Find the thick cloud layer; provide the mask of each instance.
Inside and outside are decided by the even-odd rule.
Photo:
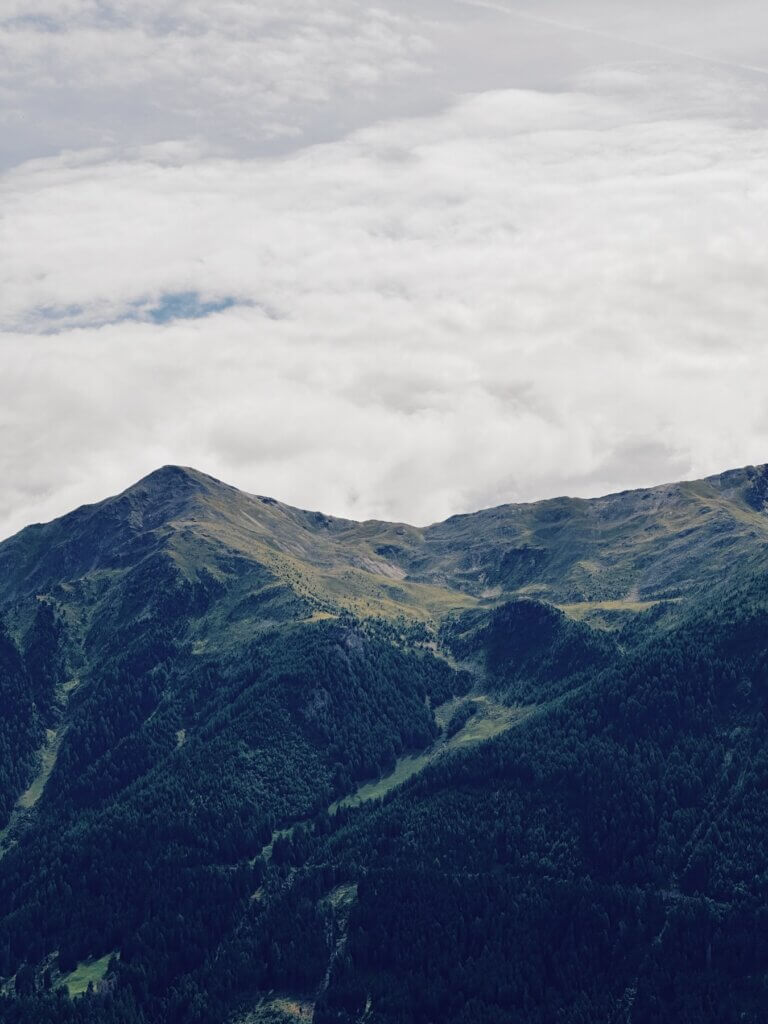
[[[583,3],[578,31],[551,24],[575,21],[574,8],[547,1],[518,18],[488,6],[315,4],[228,4],[214,10],[193,1],[133,6],[130,24],[107,4],[50,0],[6,15],[3,30],[15,57],[0,75],[10,111],[38,110],[64,127],[48,99],[62,87],[74,138],[67,152],[52,153],[45,119],[31,123],[0,181],[0,324],[2,328],[0,535],[113,491],[165,461],[192,464],[250,490],[342,515],[429,521],[480,506],[565,492],[589,494],[768,459],[768,419],[761,394],[768,369],[768,129],[765,122],[767,80],[752,38],[709,34],[675,14],[644,22],[629,8]],[[756,28],[763,15],[744,4]]]

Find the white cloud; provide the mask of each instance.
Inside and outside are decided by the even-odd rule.
[[[731,76],[641,65],[584,72],[570,93],[500,90],[465,98],[437,116],[385,121],[335,142],[276,158],[221,158],[200,144],[72,154],[26,163],[1,179],[0,280],[4,365],[0,386],[3,432],[0,534],[116,489],[165,461],[190,463],[254,491],[338,514],[428,521],[483,505],[568,491],[591,493],[766,459],[768,442],[762,386],[768,370],[768,132],[759,115],[759,95]],[[184,293],[200,304],[233,298],[238,304],[215,315],[160,324],[131,320]]]
[[[505,88],[557,91],[570,88],[574,75],[600,65],[670,57],[653,43],[679,50],[700,50],[712,59],[760,62],[767,17],[753,0],[735,0],[726,6],[713,0],[698,0],[694,18],[684,5],[637,4],[624,0],[538,0],[533,19],[505,12],[504,3],[482,7],[465,0],[256,0],[211,4],[196,0],[118,3],[114,0],[6,0],[0,9],[0,167],[9,167],[25,159],[93,147],[123,148],[197,138],[221,154],[248,156],[292,151],[309,143],[338,139],[379,119],[438,112],[462,94]],[[586,33],[566,26],[569,22],[598,30]]]
[[[0,163],[80,147],[133,145],[199,135],[229,151],[254,150],[289,139],[336,133],[376,103],[382,92],[404,90],[421,75],[430,50],[423,19],[354,0],[292,0],[224,3],[172,2],[93,3],[86,1],[6,3],[0,13],[0,126],[7,127],[0,145]]]

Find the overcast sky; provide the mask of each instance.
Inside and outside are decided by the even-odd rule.
[[[538,0],[530,6],[465,0],[228,0],[0,0],[0,536],[115,492],[165,462],[190,464],[245,489],[337,515],[428,522],[493,504],[571,493],[586,496],[768,461],[768,9],[763,0]]]

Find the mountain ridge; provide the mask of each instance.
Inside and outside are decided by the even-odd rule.
[[[768,466],[745,467],[698,480],[618,492],[597,498],[555,498],[529,503],[511,503],[456,516],[423,528],[379,520],[353,521],[289,506],[273,498],[247,493],[192,468],[168,465],[149,474],[115,496],[82,507],[45,524],[31,525],[0,544],[0,599],[30,591],[52,577],[77,577],[102,569],[116,569],[171,541],[183,566],[184,533],[194,532],[196,543],[202,537],[211,550],[225,548],[253,561],[296,563],[298,574],[356,572],[376,581],[376,586],[426,585],[479,600],[526,594],[559,603],[675,597],[706,582],[714,561],[724,563],[730,557],[765,557],[768,543]],[[325,579],[319,587],[324,597],[334,589]]]
[[[164,482],[186,480],[188,487],[196,483],[199,487],[214,485],[271,504],[275,504],[307,516],[320,516],[324,520],[347,526],[365,526],[375,524],[403,526],[422,532],[470,517],[493,514],[508,509],[514,509],[566,502],[594,504],[603,503],[630,495],[643,495],[689,485],[718,485],[720,489],[735,490],[751,483],[756,479],[768,480],[768,463],[731,468],[710,475],[629,488],[586,497],[564,493],[550,497],[518,502],[504,502],[466,512],[453,513],[445,519],[418,526],[402,520],[386,520],[378,518],[354,519],[290,505],[273,496],[268,496],[245,490],[194,467],[176,463],[167,463],[158,467],[126,486],[123,490],[93,502],[86,503],[69,512],[42,522],[30,523],[14,534],[0,540],[0,545],[30,529],[42,528],[81,511],[94,509],[140,491],[157,491],[155,485]],[[760,494],[760,508],[768,502],[768,484],[763,483],[761,488],[754,491]]]

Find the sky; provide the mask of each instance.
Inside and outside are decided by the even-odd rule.
[[[538,0],[530,6],[491,0],[221,0],[0,0],[0,537],[117,492],[163,463],[191,465],[248,491],[339,516],[404,520],[420,525],[479,508],[564,494],[590,496],[768,461],[768,6],[755,0]]]

